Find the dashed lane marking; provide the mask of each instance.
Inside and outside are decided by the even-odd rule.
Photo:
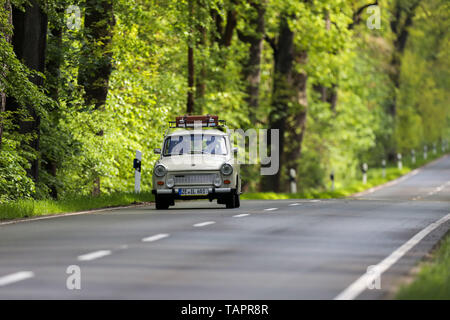
[[[142,239],[142,242],[152,242],[163,239],[169,237],[169,234],[164,234],[165,233],[161,234],[158,234],[148,237]]]
[[[0,287],[4,286],[17,282],[28,279],[34,277],[34,273],[30,271],[21,271],[19,272],[18,272],[1,277],[0,278]]]
[[[205,221],[207,222],[203,222],[192,225],[195,227],[203,227],[209,225],[215,224],[217,222],[213,221]]]
[[[98,251],[97,251],[82,255],[78,256],[78,260],[81,261],[89,261],[97,259],[102,257],[107,256],[111,254],[111,251],[109,250],[100,250]]]

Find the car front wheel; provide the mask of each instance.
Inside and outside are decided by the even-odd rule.
[[[239,208],[240,206],[240,195],[235,192],[234,191],[229,197],[226,202],[226,208],[232,209],[233,208]]]
[[[234,196],[235,196],[235,208],[239,208],[240,206],[240,196],[237,192]]]
[[[163,197],[157,196],[155,198],[155,205],[157,210],[162,210],[167,209],[169,208],[170,202],[169,203],[168,199],[164,199]]]

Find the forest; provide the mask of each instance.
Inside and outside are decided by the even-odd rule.
[[[298,190],[327,188],[331,171],[340,184],[359,176],[362,163],[367,163],[370,168],[380,167],[383,160],[394,163],[399,152],[405,159],[414,152],[419,156],[425,149],[444,148],[450,138],[450,61],[449,56],[450,2],[442,0],[109,0],[0,0],[0,203],[24,199],[63,199],[78,195],[97,195],[134,191],[133,161],[136,150],[142,151],[142,190],[151,190],[152,166],[157,159],[152,149],[160,147],[169,120],[183,114],[216,114],[232,128],[280,129],[280,169],[276,175],[260,176],[258,165],[243,165],[244,190],[251,192],[286,192],[289,188],[289,168],[297,170]]]

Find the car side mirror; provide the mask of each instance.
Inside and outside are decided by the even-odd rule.
[[[232,150],[234,154],[237,154],[238,152],[238,148],[236,147],[235,146]]]
[[[161,149],[159,148],[155,148],[154,150],[154,154],[161,154]]]

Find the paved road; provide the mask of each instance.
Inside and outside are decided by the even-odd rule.
[[[80,215],[54,218],[0,226],[0,299],[24,298],[29,299],[101,299],[105,298],[138,299],[333,299],[352,289],[370,265],[387,266],[380,263],[422,230],[450,213],[450,157],[445,157],[393,185],[350,199],[314,201],[307,200],[243,201],[240,209],[226,209],[221,206],[201,201],[179,203],[167,211],[156,211],[153,206],[131,208]],[[388,297],[392,289],[450,228],[450,219],[439,224],[410,249],[398,256],[399,260],[381,274],[381,289],[350,293],[350,298],[373,299]],[[81,268],[81,290],[68,290],[66,268],[75,264]]]

